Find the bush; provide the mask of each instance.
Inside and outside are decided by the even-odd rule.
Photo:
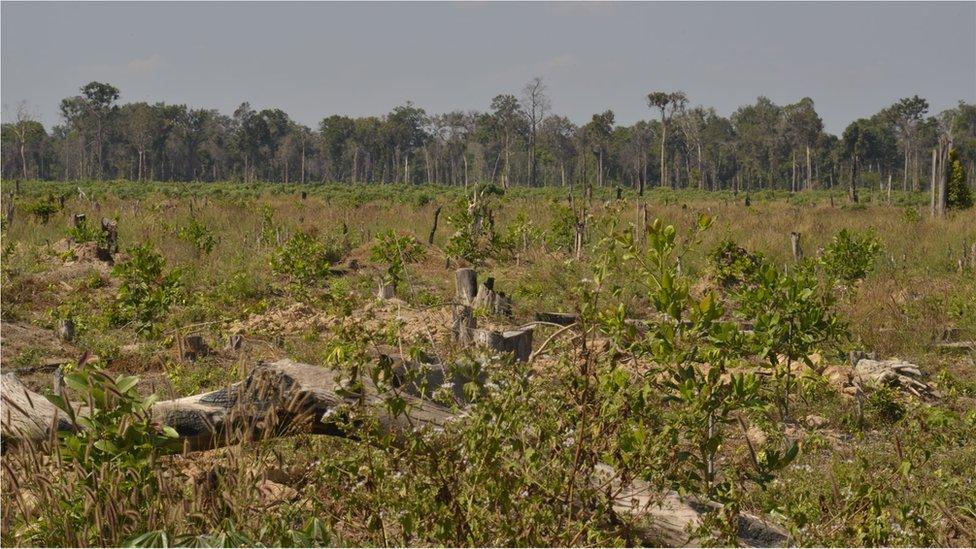
[[[290,239],[274,250],[271,259],[271,269],[274,274],[286,277],[293,288],[301,288],[313,285],[327,277],[331,272],[332,265],[340,260],[343,254],[340,248],[337,244],[320,240],[304,231],[298,231]]]
[[[54,214],[60,211],[60,208],[58,204],[54,202],[53,198],[49,197],[49,198],[33,202],[26,207],[28,213],[33,215],[44,223],[46,224]]]
[[[844,283],[851,284],[866,277],[873,269],[877,258],[882,248],[878,238],[872,233],[861,235],[855,232],[842,229],[825,249],[820,261],[828,275]]]
[[[751,282],[756,278],[765,262],[764,256],[759,253],[751,253],[739,246],[732,239],[725,239],[708,256],[709,265],[721,284],[726,287]]]
[[[947,170],[947,180],[946,193],[947,207],[951,209],[970,209],[973,205],[973,199],[972,192],[967,183],[965,170],[963,164],[959,159],[958,153],[956,149],[952,149],[949,154]]]
[[[209,254],[213,249],[217,243],[217,239],[209,228],[195,218],[192,218],[188,225],[180,228],[178,232],[178,237],[183,240],[189,243],[194,247],[198,254]]]
[[[166,260],[149,244],[128,249],[129,259],[117,265],[112,273],[122,280],[117,295],[114,319],[117,324],[128,321],[136,321],[138,333],[156,334],[158,322],[182,296],[181,270],[177,269],[166,272]]]
[[[420,242],[413,235],[398,236],[393,229],[377,235],[375,244],[371,247],[371,260],[388,265],[384,283],[398,285],[405,275],[405,265],[417,261],[425,256],[426,250]]]

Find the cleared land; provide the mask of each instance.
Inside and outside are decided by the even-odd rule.
[[[60,376],[64,396],[98,421],[40,445],[19,444],[5,429],[2,541],[6,544],[103,545],[191,542],[291,545],[597,545],[699,542],[781,543],[770,531],[800,545],[971,545],[976,543],[976,500],[971,468],[976,458],[976,216],[970,211],[930,220],[925,194],[866,194],[850,205],[842,193],[808,192],[733,194],[654,191],[643,197],[597,188],[591,201],[566,189],[472,189],[390,186],[233,184],[25,183],[3,227],[2,367],[38,394],[51,393]],[[176,451],[187,428],[149,410],[147,421],[130,408],[152,392],[164,400],[207,393],[253,379],[258,365],[287,359],[321,369],[328,403],[289,409],[292,393],[242,392],[243,407],[204,451]],[[471,301],[457,288],[459,268],[471,268],[495,284]],[[518,360],[492,337],[532,329],[529,360]],[[390,429],[435,404],[437,429]],[[624,508],[635,478],[651,506]],[[100,404],[92,395],[108,386],[121,393]],[[694,512],[678,518],[675,489]],[[159,422],[178,427],[175,440],[157,432]],[[769,523],[758,535],[740,515]],[[118,250],[101,223],[115,221]],[[127,392],[121,375],[140,377]],[[795,254],[790,233],[800,234]]]

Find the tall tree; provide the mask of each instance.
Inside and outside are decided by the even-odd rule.
[[[916,95],[910,98],[904,98],[887,109],[888,115],[898,129],[904,148],[903,191],[908,189],[909,165],[913,150],[914,142],[918,132],[918,127],[924,116],[928,112],[929,105],[926,100]],[[918,190],[917,176],[913,181],[913,190]]]
[[[679,91],[673,92],[653,92],[648,94],[647,99],[649,107],[658,109],[661,117],[661,136],[660,163],[661,169],[660,173],[661,181],[661,186],[665,186],[668,180],[666,162],[667,135],[668,129],[672,116],[683,109],[687,101],[686,93]]]
[[[538,128],[541,122],[547,115],[551,106],[550,101],[546,94],[546,88],[541,77],[534,77],[522,90],[522,108],[528,118],[529,128],[529,182],[530,186],[537,186],[537,169],[538,153],[537,149],[538,137]]]

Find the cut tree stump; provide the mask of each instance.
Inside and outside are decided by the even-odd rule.
[[[395,297],[395,285],[391,284],[380,282],[377,294],[377,299],[384,301],[392,299]]]
[[[512,317],[512,301],[502,292],[496,292],[494,289],[494,279],[490,276],[479,287],[476,295],[471,302],[472,308],[483,308],[488,311],[491,315]]]
[[[211,349],[206,343],[202,335],[189,335],[184,338],[183,343],[183,358],[192,361],[206,356],[211,353]]]
[[[369,379],[363,379],[359,393],[343,389],[337,371],[284,359],[258,365],[244,380],[219,390],[172,400],[158,402],[149,410],[155,421],[175,429],[188,450],[200,450],[257,438],[307,433],[359,438],[361,426],[348,427],[349,422],[336,420],[358,410],[375,414],[379,431],[400,438],[421,429],[441,429],[457,416],[452,410],[404,391],[393,390],[408,404],[405,413],[391,415],[384,401],[391,393],[381,393]],[[702,514],[715,508],[714,504],[680,496],[673,492],[658,493],[648,483],[638,480],[622,481],[611,466],[598,463],[590,482],[605,488],[616,512],[634,519],[646,541],[656,545],[697,545],[702,542],[688,533],[702,524]],[[26,441],[37,443],[49,438],[51,429],[70,431],[76,428],[67,417],[44,397],[27,389],[13,374],[4,374],[0,386],[0,424],[5,442]],[[739,518],[739,544],[746,546],[780,546],[790,543],[787,534],[780,528],[752,515],[742,514]],[[403,369],[416,367],[404,360],[399,366]]]
[[[516,330],[502,332],[484,329],[473,329],[473,340],[477,344],[502,353],[513,353],[518,361],[527,362],[532,352],[532,337],[533,331],[531,328]]]
[[[477,278],[477,274],[475,270],[470,268],[461,268],[456,270],[455,274],[456,286],[456,295],[460,303],[470,306],[478,291]]]

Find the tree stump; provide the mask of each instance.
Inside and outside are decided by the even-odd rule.
[[[99,258],[104,261],[112,262],[112,255],[118,251],[118,231],[117,222],[106,218],[102,218],[101,223],[101,227],[104,239],[104,246],[99,246],[96,251]]]
[[[478,292],[477,279],[477,274],[475,270],[470,268],[460,268],[455,272],[456,286],[456,295],[460,303],[467,305],[471,304]]]
[[[395,297],[395,285],[390,283],[380,282],[377,294],[378,299],[384,301],[392,299]]]
[[[76,328],[75,323],[72,319],[62,319],[57,322],[57,335],[59,340],[63,342],[70,342],[74,340]]]
[[[428,235],[427,243],[432,246],[434,238],[438,225],[439,216],[442,210],[443,205],[439,205],[435,210],[434,214],[433,219],[432,227]]]
[[[797,232],[791,232],[790,234],[791,248],[794,261],[798,263],[802,260],[803,256],[801,245],[801,234]]]
[[[86,214],[82,213],[77,213],[73,215],[73,227],[77,229],[84,225],[86,221]]]
[[[227,349],[233,351],[240,350],[243,344],[244,340],[243,334],[237,333],[229,335]]]
[[[473,329],[474,341],[477,344],[502,353],[513,353],[518,361],[527,362],[531,354],[532,338],[533,331],[531,328],[501,332],[492,330],[482,329]]]
[[[462,345],[470,345],[473,341],[473,332],[476,327],[476,320],[473,315],[473,311],[470,306],[461,304],[454,307],[452,322],[452,337],[455,342]]]
[[[185,337],[183,341],[184,348],[183,353],[183,358],[192,361],[210,354],[211,350],[201,335],[191,335]]]
[[[485,308],[491,315],[512,317],[512,302],[504,293],[494,291],[493,287],[494,283],[494,279],[490,276],[480,286],[475,297],[471,302],[472,308]]]

